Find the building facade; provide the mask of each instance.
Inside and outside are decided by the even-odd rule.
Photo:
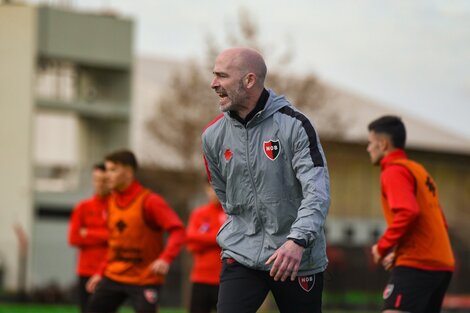
[[[2,4],[0,8],[0,121],[1,166],[0,185],[2,192],[0,199],[0,255],[4,271],[3,288],[9,290],[27,289],[52,283],[68,285],[74,277],[75,252],[67,246],[67,230],[68,216],[76,202],[91,195],[91,166],[111,150],[128,146],[131,105],[133,50],[133,22],[129,19],[111,15],[80,12],[57,8],[16,4]]]

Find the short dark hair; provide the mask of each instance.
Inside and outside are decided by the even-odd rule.
[[[106,170],[104,162],[100,162],[93,165],[93,170],[107,171]]]
[[[379,118],[371,122],[368,126],[368,130],[377,133],[387,134],[390,138],[394,147],[403,149],[405,147],[406,139],[406,131],[405,126],[400,117],[391,115],[387,115]]]
[[[124,150],[119,150],[111,153],[109,154],[105,157],[105,161],[113,162],[114,163],[124,165],[131,166],[134,171],[138,170],[138,165],[137,160],[133,152],[132,151],[123,149]]]

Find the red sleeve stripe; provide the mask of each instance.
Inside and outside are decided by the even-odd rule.
[[[207,124],[203,130],[203,132],[212,125],[214,124],[224,116],[223,112],[222,114],[221,114],[218,116],[208,124]]]

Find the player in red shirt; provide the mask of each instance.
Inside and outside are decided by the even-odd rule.
[[[406,138],[406,132],[405,127],[401,119],[395,116],[384,116],[370,123],[368,127],[369,133],[367,150],[373,164],[381,166],[381,184],[382,206],[387,225],[386,231],[372,248],[372,255],[375,262],[383,265],[387,270],[391,270],[391,276],[383,294],[384,301],[383,312],[439,313],[441,309],[443,299],[451,278],[455,263],[447,229],[447,225],[440,205],[438,192],[435,182],[422,165],[407,158],[404,149]]]
[[[88,313],[105,313],[116,312],[121,304],[128,299],[134,310],[139,313],[155,313],[158,308],[161,287],[170,268],[170,264],[179,253],[184,243],[185,237],[185,229],[183,223],[162,197],[143,187],[135,178],[135,173],[138,167],[136,158],[132,152],[127,150],[123,150],[112,153],[105,158],[106,173],[112,193],[109,200],[108,211],[108,226],[109,234],[107,258],[100,275],[94,275],[87,285],[88,291],[95,291],[88,304]],[[165,244],[164,238],[165,232],[168,236]]]
[[[216,241],[216,235],[222,225],[226,219],[226,215],[214,191],[208,182],[206,181],[205,191],[209,201],[207,204],[197,208],[191,213],[187,229],[187,249],[193,254],[194,260],[191,275],[192,288],[190,306],[190,313],[208,313],[216,309],[221,268],[222,266],[220,254],[221,254],[221,249]]]
[[[89,278],[99,270],[99,265],[104,261],[107,251],[108,232],[106,224],[106,212],[109,189],[107,186],[105,168],[104,164],[96,164],[93,169],[93,180],[94,196],[88,199],[81,201],[73,210],[69,224],[69,229],[68,238],[69,244],[77,248],[78,252],[77,272],[79,280],[78,293],[79,291],[79,302],[81,313],[85,312],[87,302],[90,295],[86,290],[86,284]]]

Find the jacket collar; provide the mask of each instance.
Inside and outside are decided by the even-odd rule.
[[[282,107],[290,105],[290,104],[284,96],[278,96],[271,90],[269,89],[265,91],[269,94],[263,109],[262,107],[259,111],[255,108],[249,115],[253,114],[250,120],[246,122],[246,125],[237,119],[231,116],[230,112],[225,112],[224,114],[226,118],[236,125],[244,126],[248,128],[255,125],[259,123],[265,119],[271,116],[282,108]],[[263,96],[267,95],[263,92],[258,101],[257,108],[260,101],[264,101]]]

